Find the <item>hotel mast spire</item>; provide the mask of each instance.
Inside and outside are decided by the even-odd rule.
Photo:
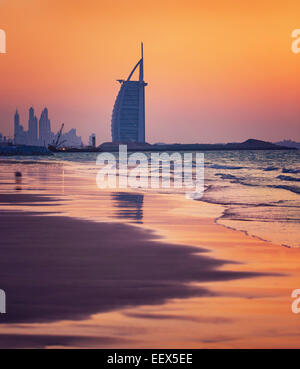
[[[141,53],[140,68],[139,73],[140,71],[139,76],[139,81],[142,82],[144,78],[143,63],[143,42],[141,42]]]

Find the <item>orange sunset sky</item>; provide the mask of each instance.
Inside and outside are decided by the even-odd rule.
[[[0,29],[5,30],[7,38],[7,54],[0,54],[0,133],[13,136],[13,113],[18,106],[21,117],[21,122],[27,129],[28,109],[32,104],[39,118],[43,106],[48,106],[52,129],[55,133],[63,121],[67,130],[74,127],[86,143],[89,135],[95,131],[98,143],[110,140],[110,122],[113,105],[119,86],[115,79],[126,78],[140,56],[140,41],[144,42],[146,92],[146,138],[148,142],[218,142],[239,141],[249,138],[263,139],[273,141],[289,138],[300,141],[300,54],[293,54],[291,50],[291,32],[300,27],[300,0],[227,0],[178,0],[0,0]]]

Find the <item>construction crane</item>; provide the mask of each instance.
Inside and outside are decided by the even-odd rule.
[[[64,123],[62,123],[62,125],[58,133],[57,138],[55,143],[55,147],[57,147],[61,144],[63,144],[59,142],[61,137],[64,126]]]
[[[64,126],[64,123],[62,123],[61,127],[58,133],[57,134],[56,140],[54,140],[52,145],[49,145],[49,150],[53,151],[57,151],[59,147],[60,146],[66,141],[64,140],[60,142],[60,141],[62,134]]]

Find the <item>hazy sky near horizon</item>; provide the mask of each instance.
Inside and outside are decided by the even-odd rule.
[[[7,54],[0,54],[0,132],[13,136],[13,115],[17,106],[21,115],[21,123],[27,128],[28,108],[33,105],[39,118],[43,106],[48,106],[52,129],[55,133],[63,121],[67,130],[74,127],[86,142],[89,135],[94,131],[97,135],[97,142],[110,141],[110,122],[113,105],[120,86],[115,79],[126,78],[140,57],[140,41],[144,42],[146,94],[146,138],[148,142],[218,142],[239,141],[249,138],[255,138],[273,141],[289,138],[300,141],[300,55],[291,52],[292,31],[300,27],[300,2],[296,0],[226,0],[151,0],[0,0],[0,29],[5,30],[7,38]]]

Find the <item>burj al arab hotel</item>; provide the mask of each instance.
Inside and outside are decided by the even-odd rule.
[[[131,72],[126,80],[118,80],[121,86],[114,105],[111,124],[112,141],[126,143],[134,142],[143,143],[145,142],[145,86],[148,84],[144,82],[143,48],[143,42],[141,45],[141,58]],[[139,81],[130,80],[132,76],[139,66]]]

